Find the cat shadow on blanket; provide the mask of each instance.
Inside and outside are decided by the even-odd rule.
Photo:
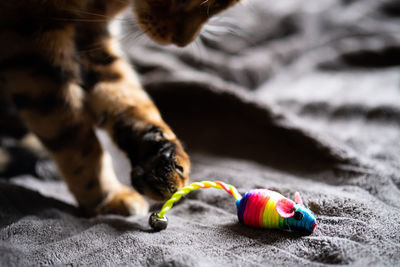
[[[0,207],[0,215],[3,217],[0,221],[0,226],[9,225],[28,215],[38,215],[49,209],[57,209],[74,216],[83,216],[83,213],[76,207],[56,199],[44,196],[38,192],[26,188],[18,185],[12,184],[8,182],[0,181],[0,203],[3,203]]]
[[[302,128],[292,122],[284,115],[266,107],[254,100],[244,96],[234,90],[217,91],[213,93],[208,83],[191,83],[189,91],[188,84],[171,82],[159,85],[153,84],[146,86],[149,92],[166,118],[184,142],[189,152],[201,152],[234,158],[248,159],[276,169],[280,169],[297,173],[317,173],[324,170],[331,170],[339,165],[346,164],[355,165],[354,159],[350,157],[339,147],[333,146],[313,135],[311,131]]]
[[[106,224],[119,232],[133,231],[152,232],[152,229],[146,227],[147,223],[136,223],[128,220],[122,217],[110,215],[91,218],[79,208],[65,202],[49,197],[44,196],[38,192],[9,182],[0,181],[0,203],[3,203],[0,207],[0,226],[5,226],[10,225],[28,216],[34,216],[38,217],[38,220],[48,218],[55,218],[60,216],[59,213],[64,213],[73,217],[87,220],[85,224],[88,223],[91,225],[102,224]]]
[[[143,232],[150,233],[154,232],[154,230],[147,226],[147,218],[146,216],[146,221],[142,223],[142,222],[139,223],[130,221],[126,217],[122,217],[117,215],[106,215],[102,216],[98,216],[92,220],[94,224],[99,224],[103,223],[106,224],[111,227],[115,230],[122,234],[122,233],[135,231],[136,232]]]

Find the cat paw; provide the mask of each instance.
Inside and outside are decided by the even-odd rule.
[[[124,216],[137,215],[147,215],[149,207],[146,201],[140,194],[125,186],[121,186],[121,189],[110,192],[107,196],[99,205],[96,209],[96,214],[116,214]]]
[[[114,135],[114,139],[119,147],[126,153],[130,161],[132,167],[131,176],[131,181],[134,188],[140,193],[156,200],[164,200],[168,198],[175,192],[182,187],[186,185],[189,179],[190,165],[190,160],[174,133],[165,125],[161,125],[157,126],[152,124],[143,125],[143,123],[131,124],[124,119],[114,125],[113,129]]]
[[[184,151],[180,143],[176,138],[168,139],[164,136],[167,135],[158,127],[151,127],[142,138],[151,148],[149,153],[134,164],[132,164],[131,179],[132,184],[138,192],[156,200],[164,200],[169,198],[174,193],[181,188],[186,185],[189,179],[190,165],[190,161],[188,156]]]

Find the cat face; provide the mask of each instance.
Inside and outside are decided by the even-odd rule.
[[[240,0],[133,0],[133,7],[138,23],[143,31],[150,37],[157,42],[161,44],[174,44],[182,47],[193,41],[198,35],[202,26],[209,18],[233,5]]]

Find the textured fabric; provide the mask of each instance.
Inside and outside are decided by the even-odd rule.
[[[182,139],[193,161],[192,181],[218,179],[236,186],[242,194],[250,189],[264,187],[275,190],[292,199],[296,190],[301,193],[304,203],[317,217],[319,225],[311,236],[296,236],[287,232],[246,227],[237,223],[236,208],[229,195],[219,190],[210,189],[193,192],[168,213],[169,227],[165,231],[153,233],[147,223],[148,217],[103,216],[88,218],[80,216],[64,183],[54,179],[42,179],[48,172],[36,170],[35,175],[13,176],[0,183],[0,261],[2,266],[49,265],[57,264],[179,266],[320,266],[324,264],[390,266],[400,265],[400,46],[400,1],[354,0],[281,0],[277,1],[249,0],[247,5],[237,7],[224,14],[215,24],[229,26],[231,30],[220,33],[215,40],[203,39],[203,46],[195,45],[184,50],[159,47],[134,34],[124,38],[126,52],[142,76],[142,82],[160,108],[165,119]],[[114,156],[120,177],[124,179],[128,168],[122,160]],[[208,28],[214,32],[223,28]]]

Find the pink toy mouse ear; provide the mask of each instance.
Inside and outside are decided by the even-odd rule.
[[[288,218],[294,216],[295,210],[293,201],[289,200],[285,198],[281,198],[283,199],[278,200],[276,206],[276,210],[280,216],[284,218]]]
[[[298,205],[299,204],[303,205],[303,202],[299,192],[295,192],[295,201]]]

